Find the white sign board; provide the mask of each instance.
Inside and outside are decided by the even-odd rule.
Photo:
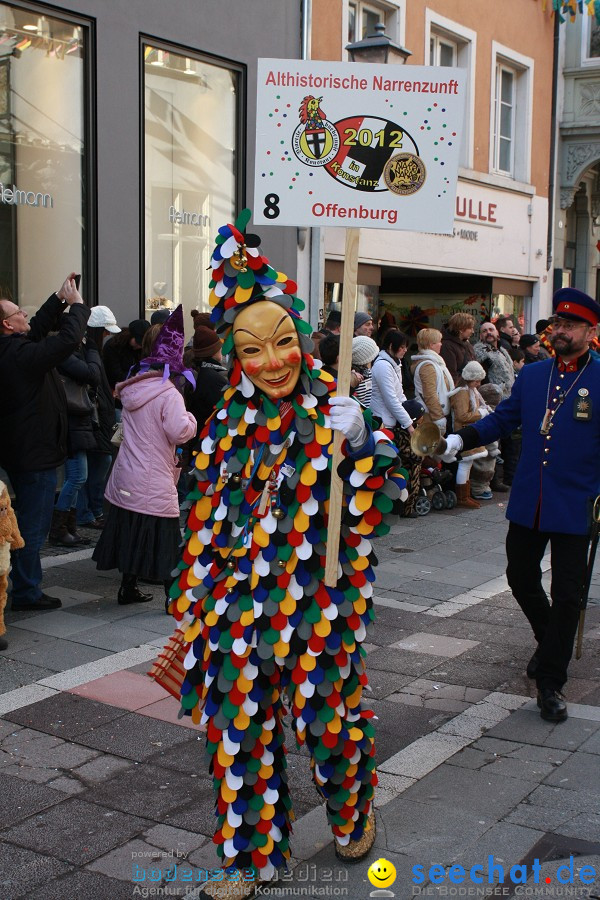
[[[258,59],[256,167],[253,220],[257,223],[288,225],[366,227],[444,233],[452,233],[458,167],[466,94],[465,70],[449,68],[270,59]]]

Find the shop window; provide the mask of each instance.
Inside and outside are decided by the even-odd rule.
[[[44,14],[0,3],[0,292],[33,313],[70,271],[83,272],[82,292],[89,297],[86,267],[86,223],[88,219],[84,204],[85,141],[84,98],[85,82],[85,30],[82,25]]]
[[[173,308],[182,302],[188,333],[192,325],[189,313],[193,308],[208,312],[209,279],[207,275],[216,230],[223,222],[232,221],[239,205],[240,164],[243,154],[239,145],[240,89],[240,70],[154,44],[143,43],[145,200],[144,316],[148,318],[159,307]]]
[[[512,59],[497,53],[495,59],[492,105],[491,171],[527,183],[530,176],[532,87],[533,79],[533,61],[528,61],[527,65],[520,60]]]

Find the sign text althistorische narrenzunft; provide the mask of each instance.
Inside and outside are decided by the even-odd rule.
[[[459,158],[466,94],[465,71],[446,67],[395,66],[295,60],[259,59],[258,64],[257,121],[254,214],[255,222],[288,225],[323,225],[373,227],[443,233],[452,233]]]

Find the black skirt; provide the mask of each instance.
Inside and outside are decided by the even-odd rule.
[[[110,504],[106,522],[92,556],[99,570],[117,569],[123,574],[131,574],[150,579],[164,581],[169,579],[180,558],[181,533],[178,518],[167,518],[148,515],[131,511]]]

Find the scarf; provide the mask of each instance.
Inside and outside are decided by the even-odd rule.
[[[433,365],[436,373],[436,392],[445,417],[450,412],[450,404],[449,393],[454,387],[453,380],[443,358],[433,350],[429,349],[421,351],[412,357],[412,362],[418,362],[413,375],[414,380],[415,394],[416,398],[423,402],[423,389],[420,374],[420,370],[424,364],[429,363]]]

